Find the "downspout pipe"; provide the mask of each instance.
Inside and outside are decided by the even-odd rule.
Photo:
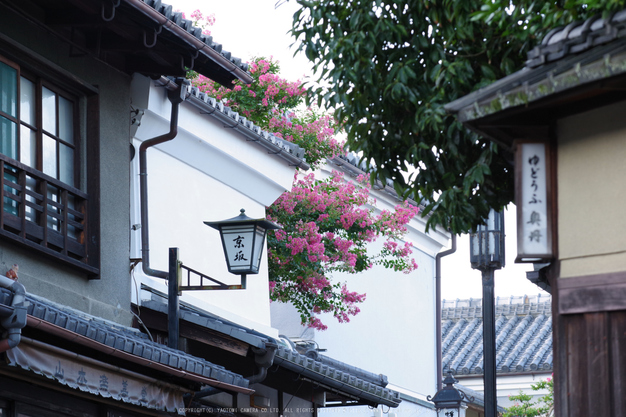
[[[250,377],[245,377],[251,384],[260,383],[265,379],[267,375],[267,371],[273,364],[274,360],[278,347],[277,343],[269,341],[265,343],[265,348],[261,349],[262,348],[250,347],[255,355],[255,363],[258,368],[258,373]]]
[[[141,216],[142,269],[145,274],[151,276],[168,280],[169,272],[152,269],[150,266],[149,247],[149,227],[148,204],[147,160],[147,149],[151,147],[171,140],[175,138],[178,132],[178,126],[179,106],[186,98],[189,81],[181,78],[176,79],[177,88],[173,90],[167,89],[167,95],[171,105],[170,130],[166,133],[148,140],[143,141],[139,149],[140,177],[140,194]]]
[[[436,292],[435,296],[436,300],[436,352],[437,358],[436,363],[437,385],[436,393],[442,389],[442,341],[442,327],[441,323],[442,315],[441,288],[441,259],[456,252],[457,245],[456,244],[456,235],[452,233],[451,240],[451,249],[438,253],[435,258],[436,262],[436,271],[435,276]]]
[[[25,304],[25,298],[26,292],[24,286],[20,283],[4,276],[0,276],[0,286],[8,289],[13,292],[13,297],[11,305],[12,311],[8,316],[1,319],[0,324],[6,331],[6,337],[0,340],[0,353],[4,352],[17,346],[21,339],[21,329],[27,324],[27,308]]]
[[[259,371],[254,375],[246,378],[250,384],[261,383],[267,376],[267,370],[273,365],[275,356],[278,349],[278,343],[273,340],[271,341],[267,341],[264,348],[260,348],[251,346],[251,349],[255,356],[255,363]],[[184,397],[187,401],[189,398],[198,399],[216,394],[225,390],[214,387],[208,387],[193,394],[185,394]]]

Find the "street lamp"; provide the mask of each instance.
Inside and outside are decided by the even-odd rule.
[[[245,215],[245,209],[240,209],[240,215],[233,218],[221,221],[209,222],[203,223],[219,231],[229,272],[238,275],[242,275],[242,280],[245,280],[245,274],[258,274],[262,255],[263,246],[267,230],[274,229],[280,229],[281,227],[265,219],[253,219]]]
[[[470,235],[470,256],[471,268],[482,271],[483,299],[482,297],[483,331],[484,376],[485,417],[497,417],[496,381],[496,365],[495,356],[496,352],[495,339],[494,275],[494,270],[502,268],[505,264],[504,255],[504,213],[491,210],[485,224],[478,226],[476,232]]]
[[[464,417],[467,406],[466,404],[468,399],[464,392],[454,387],[454,384],[459,382],[453,376],[452,371],[448,369],[448,373],[443,382],[444,387],[440,390],[431,398],[431,395],[427,396],[427,400],[434,403],[438,414],[438,416],[449,417]]]
[[[203,222],[207,225],[219,231],[229,272],[236,275],[240,275],[240,285],[230,285],[204,274],[185,265],[180,261],[178,248],[169,248],[168,300],[168,346],[178,350],[179,320],[179,297],[185,290],[231,290],[246,289],[246,274],[258,274],[263,251],[262,251],[267,230],[274,229],[280,229],[281,227],[264,219],[253,219],[245,215],[245,210],[241,208],[239,216],[221,221]],[[186,285],[183,281],[183,272],[186,276]]]
[[[470,239],[470,260],[472,268],[480,270],[492,269],[499,269],[505,266],[504,223],[504,212],[496,212],[492,208],[486,221],[486,224],[478,226],[476,232],[471,234]]]

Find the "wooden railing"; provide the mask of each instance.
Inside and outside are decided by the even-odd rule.
[[[87,269],[94,269],[88,267],[88,256],[86,246],[86,211],[88,195],[80,190],[10,158],[0,154],[0,177],[2,181],[2,198],[0,198],[0,235],[13,239],[26,246],[39,249],[48,255],[74,265],[84,264]]]

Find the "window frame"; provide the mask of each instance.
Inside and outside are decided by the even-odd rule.
[[[63,182],[60,177],[61,163],[60,165],[61,154],[59,144],[63,144],[72,148],[74,153],[72,165],[73,173],[73,183],[65,183],[71,186],[81,189],[80,185],[81,173],[81,147],[82,137],[80,133],[80,98],[72,94],[41,77],[32,76],[36,81],[31,80],[31,75],[27,72],[22,71],[20,75],[35,84],[37,89],[36,93],[37,101],[36,117],[38,118],[38,126],[35,128],[37,132],[37,148],[38,152],[37,159],[37,170],[43,172],[43,140],[44,136],[49,136],[55,141],[56,149],[56,178]],[[41,119],[43,114],[42,104],[40,94],[43,88],[47,88],[58,96],[62,97],[69,101],[73,104],[72,125],[73,138],[75,143],[71,144],[57,135],[59,134],[53,134],[45,130]],[[57,116],[59,112],[58,98],[55,104]],[[22,126],[25,123],[20,120]]]
[[[99,158],[100,136],[99,113],[99,93],[98,88],[83,81],[64,69],[33,52],[10,40],[0,38],[0,62],[17,70],[17,99],[16,106],[20,106],[21,96],[21,76],[36,84],[36,104],[38,108],[36,113],[39,123],[37,130],[37,161],[35,170],[43,175],[43,155],[41,142],[46,134],[41,121],[41,92],[44,87],[73,103],[73,117],[72,124],[74,144],[73,183],[68,185],[59,180],[52,181],[62,183],[70,192],[85,193],[85,206],[82,210],[84,227],[80,241],[84,248],[85,256],[81,260],[68,256],[66,250],[50,249],[45,239],[43,245],[26,237],[24,227],[20,233],[6,230],[1,218],[4,213],[0,213],[0,238],[7,238],[27,248],[39,250],[44,254],[66,265],[85,272],[89,279],[100,279],[100,211]],[[57,136],[58,131],[51,137],[55,140],[57,169],[56,176],[60,176],[60,160],[59,143],[68,143]],[[15,117],[8,119],[15,123],[18,131],[23,125],[18,107]],[[18,166],[29,167],[19,162],[21,146],[19,132],[16,137],[18,143],[16,151]],[[58,106],[58,97],[54,106]],[[4,181],[4,173],[0,179]],[[26,216],[20,212],[21,217]]]

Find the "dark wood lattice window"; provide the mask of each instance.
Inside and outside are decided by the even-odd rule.
[[[3,195],[0,201],[0,235],[16,239],[27,246],[40,249],[50,255],[75,265],[89,265],[86,242],[86,210],[89,196],[80,189],[80,159],[79,98],[39,77],[30,74],[11,61],[0,57],[0,176],[3,182]]]

